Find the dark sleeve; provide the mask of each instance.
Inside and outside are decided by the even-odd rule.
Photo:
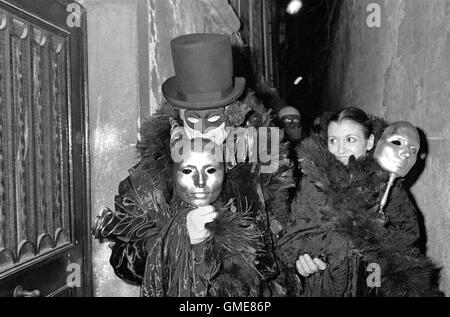
[[[118,221],[110,231],[109,239],[114,241],[110,262],[117,276],[129,282],[141,284],[143,279],[148,251],[155,243],[157,235],[160,230],[160,223],[154,219],[150,219],[149,213],[142,209],[139,200],[130,180],[130,176],[120,183],[119,188],[119,192],[115,199],[115,210],[114,214]]]
[[[286,229],[282,232],[282,236],[279,240],[276,248],[278,257],[284,264],[287,267],[295,268],[295,262],[300,254],[308,253],[312,256],[320,256],[323,252],[323,245],[321,242],[321,229],[323,224],[320,215],[320,211],[326,208],[326,201],[324,195],[318,191],[314,185],[310,182],[308,177],[303,177],[291,205],[291,214]]]
[[[146,249],[145,240],[139,240],[132,243],[127,243],[119,241],[115,242],[111,247],[112,251],[110,259],[110,263],[116,275],[120,278],[131,283],[141,285],[143,280],[147,255],[148,253]]]
[[[334,296],[334,285],[331,281],[335,278],[342,281],[347,277],[345,273],[348,268],[347,258],[348,239],[337,231],[332,230],[332,222],[321,216],[329,208],[324,195],[306,178],[302,179],[301,186],[292,203],[292,217],[282,237],[278,240],[277,255],[281,263],[283,273],[278,280],[285,288],[289,296]],[[296,262],[300,255],[308,254],[313,258],[317,257],[328,264],[325,271],[306,279],[300,276],[296,267]],[[336,290],[341,289],[336,286]]]

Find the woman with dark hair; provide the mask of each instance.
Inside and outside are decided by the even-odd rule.
[[[285,267],[286,281],[291,296],[437,296],[439,292],[436,282],[438,270],[419,250],[415,244],[419,237],[416,210],[409,199],[401,181],[396,182],[383,212],[379,212],[380,202],[389,174],[379,167],[374,160],[373,153],[377,142],[387,124],[382,120],[367,116],[364,111],[354,107],[342,109],[329,118],[326,133],[316,134],[303,141],[297,148],[302,179],[291,207],[291,216],[289,224],[278,242],[278,254]]]

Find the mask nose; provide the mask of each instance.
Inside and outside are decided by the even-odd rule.
[[[201,124],[201,132],[203,135],[206,131],[208,127],[207,121],[204,118],[201,122],[202,126]]]
[[[199,188],[204,188],[206,183],[206,178],[207,176],[203,173],[199,173],[196,177],[195,182],[195,186]]]
[[[400,156],[402,159],[406,159],[410,157],[411,155],[410,149],[408,147],[406,150],[405,148],[402,152],[401,150]]]
[[[200,121],[194,124],[194,129],[198,131],[202,134],[204,134],[207,126],[206,125],[204,121],[205,120],[200,120]]]

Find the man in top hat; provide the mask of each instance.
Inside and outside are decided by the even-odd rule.
[[[228,36],[219,34],[191,34],[177,37],[171,41],[172,56],[175,74],[163,83],[162,88],[163,95],[172,105],[180,110],[180,114],[186,132],[189,137],[200,136],[211,138],[219,144],[226,140],[225,125],[226,120],[225,111],[225,106],[229,105],[238,99],[244,91],[245,85],[245,79],[241,77],[233,77],[233,64],[231,50],[231,44]]]
[[[245,143],[245,153],[250,153],[256,137],[245,123],[256,122],[261,126],[268,126],[271,118],[251,92],[242,101],[238,101],[245,89],[245,78],[234,77],[231,44],[228,36],[220,34],[190,34],[175,38],[170,42],[175,75],[164,82],[162,86],[163,95],[175,109],[176,114],[158,112],[141,126],[141,138],[137,146],[142,161],[130,170],[130,175],[119,185],[119,193],[115,198],[115,211],[106,209],[95,225],[94,236],[114,240],[110,262],[119,277],[142,285],[142,295],[147,296],[258,296],[283,295],[283,288],[273,281],[279,273],[273,246],[274,236],[269,227],[272,218],[281,224],[288,216],[287,190],[294,185],[285,147],[277,150],[275,154],[281,157],[279,166],[274,173],[261,173],[261,161],[247,161],[242,153],[238,153],[239,159],[229,162],[220,196],[215,204],[187,209],[173,191],[171,148],[178,139],[207,139],[224,146],[230,139]],[[249,240],[239,232],[243,226],[259,233]],[[230,133],[230,128],[240,127],[240,133]],[[235,250],[230,245],[241,248]]]

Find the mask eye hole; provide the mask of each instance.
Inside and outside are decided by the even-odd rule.
[[[213,174],[217,171],[216,168],[209,168],[205,171],[209,174]]]
[[[300,120],[297,118],[285,118],[284,120],[283,118],[283,123],[286,124],[299,124]]]
[[[395,146],[402,147],[404,147],[408,145],[408,141],[403,136],[399,135],[394,135],[387,139],[387,142]]]
[[[219,121],[221,118],[221,116],[217,114],[213,114],[215,115],[211,115],[207,120],[208,122],[213,123]]]
[[[194,124],[198,123],[200,120],[198,118],[194,117],[190,116],[192,117],[187,117],[186,120],[191,123]]]
[[[182,173],[186,175],[188,175],[192,173],[192,171],[193,170],[189,169],[186,168],[182,170]]]

